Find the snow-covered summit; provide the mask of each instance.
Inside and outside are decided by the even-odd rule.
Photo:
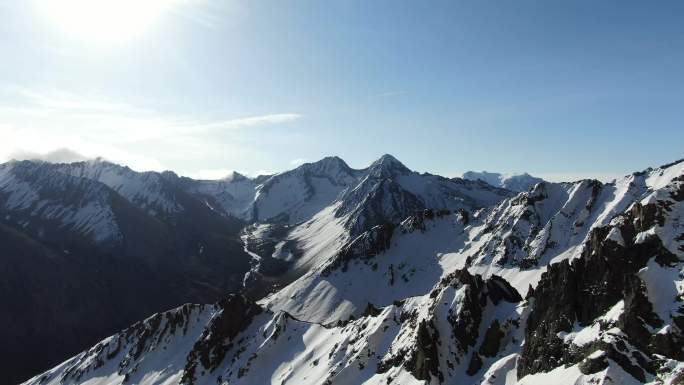
[[[375,161],[368,167],[366,172],[371,176],[376,178],[383,177],[394,177],[410,173],[411,171],[392,155],[385,154]]]
[[[111,203],[115,198],[115,194],[105,186],[89,180],[58,172],[47,162],[16,161],[0,165],[0,203],[5,221],[28,230],[33,229],[45,235],[45,228],[66,228],[99,242],[108,242],[122,239],[116,218],[117,207],[113,207]]]
[[[543,182],[543,179],[532,176],[527,173],[517,174],[506,174],[483,171],[482,172],[468,171],[463,174],[462,178],[469,180],[481,180],[493,186],[504,188],[518,192],[528,191],[532,187],[538,183]]]
[[[137,172],[127,167],[123,166],[100,159],[86,161],[51,165],[58,172],[103,183],[114,190],[128,200],[150,213],[162,215],[173,215],[182,211],[183,207],[176,199],[171,179],[177,179],[176,175],[171,172],[160,173],[156,172]]]
[[[318,175],[327,175],[337,180],[340,177],[344,178],[354,173],[354,172],[347,164],[344,160],[336,156],[330,156],[315,162],[305,163],[296,168],[300,172],[309,172]]]

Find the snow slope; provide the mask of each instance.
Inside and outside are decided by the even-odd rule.
[[[50,225],[69,229],[99,242],[116,241],[121,239],[121,235],[114,211],[110,203],[114,194],[102,185],[84,179],[53,172],[46,167],[28,162],[13,162],[0,165],[0,200],[5,221],[23,228],[36,227],[38,233],[44,233],[43,228]]]

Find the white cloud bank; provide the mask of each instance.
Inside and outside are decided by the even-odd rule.
[[[206,158],[223,159],[227,153],[235,160],[253,154],[253,148],[247,146],[253,130],[264,127],[288,124],[303,118],[302,114],[290,112],[253,115],[221,120],[205,121],[162,113],[103,98],[98,95],[79,95],[51,90],[5,88],[0,90],[0,152],[0,162],[15,158],[51,159],[88,158],[102,157],[117,163],[125,164],[138,171],[152,170],[159,171],[169,168],[169,162],[180,172],[190,174],[201,172],[200,168],[183,170],[177,167],[177,163],[206,162]],[[204,171],[205,175],[214,177],[219,172],[226,171],[223,167],[231,164],[220,164],[211,172]],[[69,149],[74,154],[67,154],[64,149]]]

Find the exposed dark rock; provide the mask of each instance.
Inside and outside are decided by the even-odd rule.
[[[561,361],[565,351],[563,343],[557,336],[558,331],[570,332],[575,319],[576,295],[576,276],[567,261],[550,266],[542,278],[533,294],[534,308],[528,319],[526,330],[526,339],[518,366],[518,377],[520,378],[528,374],[550,370],[558,366]]]
[[[522,301],[523,299],[515,288],[514,288],[504,279],[496,275],[493,275],[486,280],[487,294],[494,304],[498,304],[500,300],[505,300],[507,302],[514,303]]]
[[[639,278],[634,275],[630,275],[625,278],[626,283],[624,291],[624,311],[619,320],[618,325],[638,348],[648,352],[648,345],[651,335],[647,325],[652,328],[659,327],[663,325],[662,321],[653,312],[651,303],[648,301],[643,284]]]
[[[482,318],[482,312],[483,308],[486,304],[487,299],[484,288],[486,284],[479,275],[472,276],[467,270],[458,270],[444,278],[442,282],[457,288],[467,285],[461,306],[461,313],[451,313],[446,317],[452,328],[452,332],[459,350],[463,353],[467,352],[469,348],[475,345],[479,334],[478,331]]]
[[[468,211],[463,209],[461,209],[457,211],[459,215],[463,226],[465,227],[466,226],[470,223],[470,215]]]
[[[472,275],[466,269],[455,271],[441,280],[439,287],[430,293],[430,298],[436,301],[440,292],[449,286],[459,290],[464,290],[464,294],[456,312],[450,310],[447,316],[447,320],[451,326],[450,334],[458,350],[459,356],[452,358],[457,361],[469,351],[477,343],[483,310],[489,303],[493,304],[502,301],[517,303],[522,299],[517,291],[501,277],[485,280],[479,275]],[[440,339],[432,320],[417,322],[418,313],[414,312],[402,312],[399,322],[417,326],[416,345],[407,351],[398,352],[378,364],[378,372],[383,373],[393,366],[397,366],[402,363],[418,379],[429,380],[429,374],[443,381],[443,371],[448,368],[440,368],[436,346],[448,342]],[[496,320],[488,331],[481,349],[486,356],[495,356],[499,350],[503,332]],[[475,374],[480,368],[482,363],[477,351],[472,350],[476,357],[472,359],[471,366]],[[453,370],[454,364],[447,359],[447,366]]]
[[[645,231],[649,229],[657,223],[661,227],[664,223],[664,217],[662,212],[656,204],[641,205],[640,203],[635,203],[632,207],[631,213],[634,218],[634,225],[637,232]]]
[[[405,367],[413,374],[416,379],[430,381],[432,375],[440,380],[440,384],[445,379],[439,369],[439,359],[437,351],[437,346],[439,339],[439,335],[432,324],[422,320],[418,327],[415,350],[409,360],[405,362]]]
[[[376,372],[379,373],[385,373],[393,367],[399,366],[403,363],[406,358],[408,351],[403,349],[398,352],[387,359],[380,361],[378,364]]]
[[[397,223],[415,213],[420,212],[425,208],[421,199],[405,189],[396,181],[389,177],[381,176],[377,178],[368,178],[351,191],[342,199],[343,203],[334,214],[339,217],[348,214],[348,219],[345,225],[353,234],[359,234],[375,226],[390,222]],[[359,205],[359,201],[364,203]]]
[[[581,361],[579,365],[579,369],[583,374],[587,375],[596,373],[608,367],[608,362],[606,358],[605,354],[601,354],[596,357],[588,357]]]
[[[684,158],[659,166],[659,168],[664,169],[665,169],[669,168],[673,166],[684,162]]]
[[[635,378],[643,383],[647,382],[646,381],[646,376],[642,367],[635,365],[629,357],[611,348],[607,351],[607,356],[618,364],[624,370]]]
[[[532,295],[533,309],[527,321],[525,343],[518,366],[518,378],[537,372],[550,370],[561,364],[572,364],[581,361],[586,355],[584,351],[572,352],[556,334],[560,332],[570,332],[575,323],[586,327],[620,300],[625,300],[624,314],[620,317],[619,326],[629,338],[630,343],[648,354],[656,353],[651,343],[652,333],[649,329],[661,326],[662,322],[653,312],[644,291],[643,285],[636,274],[653,256],[667,261],[674,257],[662,244],[658,237],[652,237],[639,244],[635,244],[631,241],[638,232],[649,228],[659,221],[658,211],[655,205],[635,205],[619,228],[627,244],[623,247],[614,242],[605,242],[609,227],[592,229],[582,256],[571,263],[565,261],[549,266]],[[643,370],[652,371],[651,359],[645,358],[641,367],[637,367],[616,348],[605,346],[606,354],[636,378],[644,378]],[[680,353],[671,348],[671,344],[659,337],[659,353],[674,358]]]
[[[459,350],[464,353],[475,344],[479,335],[479,327],[482,320],[482,312],[487,303],[488,298],[493,304],[497,304],[501,301],[516,303],[522,301],[520,294],[504,279],[495,275],[484,281],[480,275],[472,275],[465,269],[456,271],[443,279],[441,283],[443,287],[449,285],[456,288],[466,287],[466,292],[461,305],[461,314],[451,313],[446,317],[452,328],[452,332]],[[496,337],[492,334],[491,338]]]
[[[651,340],[651,349],[654,353],[673,358],[680,361],[684,361],[684,340],[681,335],[674,332],[669,332],[665,333],[659,333],[654,335]]]
[[[188,355],[181,382],[185,384],[190,384],[194,383],[196,371],[199,365],[210,372],[216,369],[223,360],[227,352],[232,346],[234,337],[251,323],[253,317],[261,313],[262,309],[254,303],[239,295],[230,295],[216,304],[219,310],[205,329],[202,335]]]
[[[350,242],[335,256],[334,260],[323,270],[322,275],[327,276],[340,267],[344,272],[349,262],[355,259],[368,259],[374,257],[388,249],[390,246],[395,227],[392,223],[376,226],[365,232]]]
[[[499,323],[496,318],[489,327],[485,333],[484,338],[479,350],[480,354],[486,357],[494,357],[499,352],[500,348],[501,340],[506,334],[501,330]]]
[[[364,311],[362,316],[372,316],[374,317],[379,315],[382,311],[382,310],[375,307],[372,303],[368,302],[368,303]]]
[[[676,191],[671,192],[670,197],[674,200],[678,202],[684,201],[684,183],[680,183],[684,181],[684,175],[681,175],[673,180],[680,182],[677,186],[675,190]]]
[[[471,376],[475,375],[481,368],[483,364],[482,360],[480,356],[477,352],[473,351],[471,357],[466,373],[467,374]]]

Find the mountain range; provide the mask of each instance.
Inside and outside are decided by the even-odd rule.
[[[482,172],[468,171],[463,174],[463,179],[472,180],[480,180],[494,186],[508,189],[517,192],[525,192],[538,183],[543,182],[543,179],[532,176],[526,173],[518,174],[509,174],[495,173],[483,171]]]
[[[335,156],[274,175],[249,178],[236,173],[219,181],[192,180],[172,173],[138,172],[101,160],[62,164],[28,161],[0,164],[0,236],[6,248],[0,266],[8,280],[0,288],[7,309],[0,314],[1,337],[0,358],[7,383],[46,384],[516,384],[679,383],[684,380],[684,161],[647,169],[608,183],[590,180],[556,184],[526,175],[506,178],[498,174],[468,173],[459,179],[414,172],[387,154],[364,169],[354,169]]]

